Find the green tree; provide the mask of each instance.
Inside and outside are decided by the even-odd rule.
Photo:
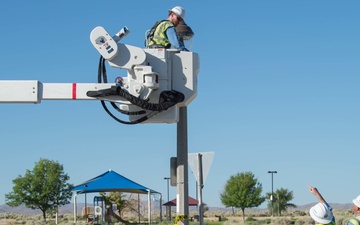
[[[265,198],[261,196],[262,190],[262,184],[258,182],[253,173],[249,172],[242,172],[231,176],[227,182],[224,190],[220,195],[221,200],[223,205],[227,207],[240,208],[242,211],[243,220],[245,220],[245,208],[256,207],[262,204],[265,200]]]
[[[288,190],[289,189],[280,188],[275,191],[273,196],[274,206],[274,213],[276,213],[280,216],[281,216],[281,212],[284,212],[288,210],[286,209],[292,208],[296,208],[296,205],[291,203],[289,203],[292,199],[293,201],[293,192]],[[271,192],[267,193],[266,194],[266,198],[270,200],[271,199]],[[272,205],[271,201],[269,201],[268,205],[268,209],[271,210],[272,210]]]
[[[74,186],[66,182],[69,180],[69,176],[63,172],[63,166],[56,162],[45,159],[40,159],[35,165],[32,171],[27,170],[23,177],[20,175],[12,181],[14,185],[13,187],[13,191],[5,195],[5,200],[7,205],[14,207],[24,204],[27,207],[33,209],[39,209],[42,211],[44,222],[46,222],[46,212],[52,213],[57,211],[58,206],[64,205],[69,203],[72,195],[71,189]]]

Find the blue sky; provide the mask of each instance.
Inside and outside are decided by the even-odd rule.
[[[145,31],[151,27],[155,21],[167,18],[167,10],[179,4],[186,9],[186,22],[194,30],[193,49],[200,57],[200,69],[197,98],[188,106],[188,139],[189,153],[204,152],[216,152],[203,191],[203,201],[212,207],[222,206],[219,196],[230,176],[239,172],[252,171],[263,187],[263,194],[271,191],[271,177],[267,170],[276,170],[274,177],[274,190],[282,187],[294,192],[293,204],[301,205],[317,201],[307,189],[308,185],[315,185],[329,202],[348,203],[360,193],[356,183],[359,167],[357,156],[360,145],[359,95],[360,53],[360,1],[307,0],[297,1],[279,0],[233,1],[229,2],[209,1],[144,1],[63,1],[7,1],[2,3],[0,16],[1,34],[0,73],[1,80],[38,80],[44,83],[96,83],[99,55],[90,42],[89,36],[92,29],[100,25],[113,34],[126,25],[132,32],[120,42],[143,48]],[[4,195],[12,191],[12,180],[34,166],[42,158],[58,161],[71,178],[70,183],[77,184],[111,169],[143,185],[163,193],[166,199],[166,182],[163,178],[169,175],[169,158],[176,155],[176,124],[144,124],[131,126],[119,124],[108,116],[98,101],[44,101],[40,104],[0,104],[1,117],[0,204],[5,204]],[[189,169],[189,194],[195,198],[195,180]],[[109,70],[109,80],[124,74],[123,70]],[[170,198],[176,198],[176,188],[170,187]]]

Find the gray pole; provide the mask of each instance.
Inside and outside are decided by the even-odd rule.
[[[271,180],[272,188],[271,197],[272,211],[272,216],[274,216],[274,212],[273,197],[273,174],[278,172],[276,171],[268,171],[268,173],[271,173]]]
[[[188,217],[189,213],[188,200],[188,151],[187,128],[187,107],[179,107],[179,120],[177,124],[177,205],[175,223],[177,222],[178,225],[189,225]]]
[[[86,190],[87,186],[85,183],[84,187],[85,191],[85,210],[86,220],[86,224],[88,222],[87,207],[87,199]]]
[[[202,197],[203,179],[202,161],[202,154],[198,153],[198,194],[199,192],[198,199],[198,203],[199,219],[200,225],[202,225],[204,224],[203,217],[203,206]]]
[[[169,183],[170,177],[164,177],[164,180],[167,180],[167,200],[169,203]]]
[[[170,206],[166,206],[166,212],[167,220],[170,221],[171,219],[170,215],[171,213]],[[165,180],[167,180],[167,202],[169,202],[169,183],[170,177],[164,177]]]
[[[271,173],[272,181],[272,193],[271,197],[272,209],[272,216],[274,216],[274,211],[273,198],[273,173]]]
[[[140,196],[138,193],[138,222],[140,225],[140,218],[141,220],[140,215]]]

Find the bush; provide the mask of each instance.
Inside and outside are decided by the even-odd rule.
[[[306,216],[307,214],[307,213],[303,211],[296,210],[291,213],[293,216]]]
[[[295,221],[295,225],[313,225],[314,223],[314,221],[309,217],[303,217],[305,218],[300,218]]]
[[[255,221],[257,220],[252,217],[248,217],[244,220],[247,222]]]
[[[281,225],[289,225],[294,224],[294,221],[291,220],[286,218],[279,218],[274,220],[273,219],[272,224]]]

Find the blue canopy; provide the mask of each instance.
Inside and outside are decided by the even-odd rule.
[[[115,172],[115,171],[110,170],[96,177],[74,187],[71,191],[76,191],[77,193],[81,193],[104,192],[113,192],[117,191],[119,192],[136,193],[145,194],[149,192],[152,193],[159,193],[137,183]]]

